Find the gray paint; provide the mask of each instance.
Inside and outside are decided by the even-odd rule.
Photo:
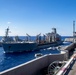
[[[50,55],[52,54],[50,54],[40,57],[28,62],[15,67],[2,72],[1,73],[0,75],[36,75],[42,68],[46,67],[52,62],[58,60],[62,60],[60,61],[66,60],[65,57],[67,53],[65,52],[61,54]]]

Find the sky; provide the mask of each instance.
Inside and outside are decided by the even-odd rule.
[[[73,34],[73,20],[76,20],[76,0],[0,0],[0,36],[4,36],[5,34],[5,30],[8,26],[10,30],[9,36],[10,35],[11,37],[11,35],[13,36],[17,35],[22,36],[26,36],[26,32],[27,33],[32,36],[34,36],[40,33],[43,35],[44,34],[49,33],[47,32],[52,32],[52,29],[53,27],[57,29],[57,33],[61,35],[62,36],[72,36]]]

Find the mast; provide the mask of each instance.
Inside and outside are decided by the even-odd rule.
[[[74,37],[75,29],[75,21],[73,21],[73,35]]]
[[[7,38],[9,31],[9,26],[6,30],[5,35]]]
[[[73,21],[73,41],[74,43],[75,33],[75,21]]]

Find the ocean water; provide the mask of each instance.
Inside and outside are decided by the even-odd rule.
[[[4,53],[4,51],[2,47],[0,47],[0,72],[13,67],[21,64],[31,60],[34,59],[35,59],[35,54],[38,53],[42,53],[43,55],[51,53],[53,54],[58,53],[60,53],[60,51],[56,50],[48,50],[44,49],[46,50],[41,50],[29,52],[18,53],[14,53],[8,54]],[[25,37],[23,36],[19,37],[22,39],[25,39]],[[62,37],[62,40],[64,40],[67,36],[66,37]],[[32,37],[33,41],[35,38],[36,37]],[[0,39],[2,38],[1,36]]]

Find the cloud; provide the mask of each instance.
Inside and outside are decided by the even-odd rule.
[[[7,24],[11,24],[11,22],[7,22]]]

